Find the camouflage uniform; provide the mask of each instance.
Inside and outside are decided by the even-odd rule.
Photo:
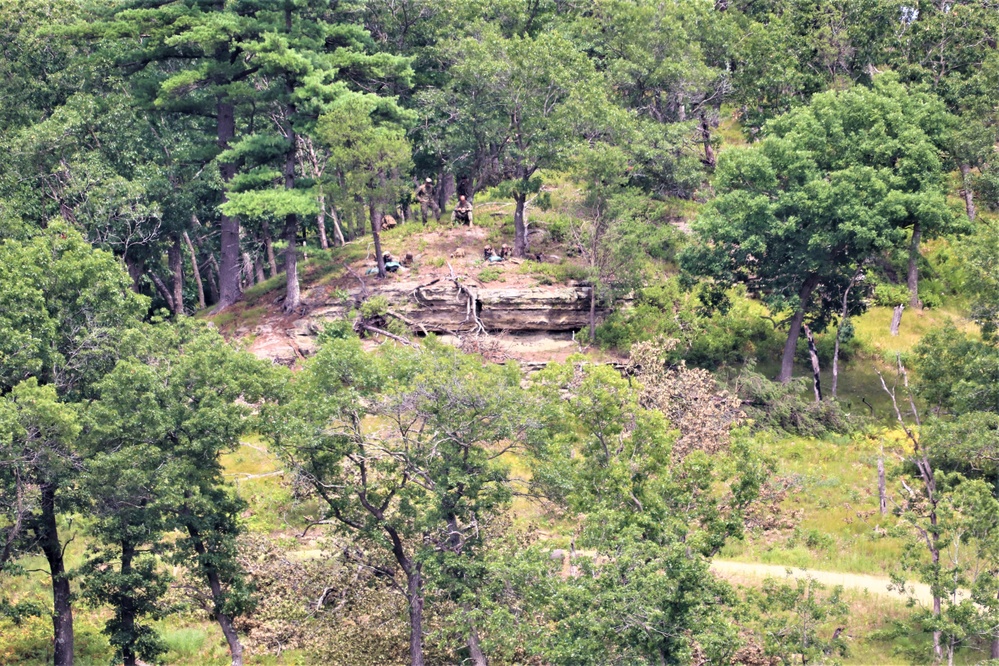
[[[440,220],[441,211],[436,199],[432,180],[428,179],[416,189],[415,198],[419,202],[423,224],[427,224],[428,210],[432,210],[436,221]]]
[[[463,224],[471,225],[473,220],[472,210],[473,208],[471,203],[466,199],[460,198],[452,213],[452,223],[457,222]]]

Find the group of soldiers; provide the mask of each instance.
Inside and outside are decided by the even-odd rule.
[[[416,188],[415,197],[420,206],[422,221],[426,225],[428,218],[428,214],[433,214],[435,220],[439,222],[441,215],[441,210],[437,200],[435,188],[431,178],[427,178]],[[461,224],[472,225],[473,219],[473,205],[461,194],[452,213],[451,219],[453,224]],[[398,272],[412,266],[415,257],[410,253],[406,253],[404,257],[398,259],[387,252],[383,252],[382,258],[387,272]],[[494,250],[489,244],[483,248],[483,259],[488,262],[494,262],[503,261],[512,256],[512,249],[509,245],[504,243],[500,248]],[[384,215],[383,220],[383,228],[391,228],[397,225],[396,219],[390,215]],[[452,258],[465,256],[464,250],[460,247],[452,254]]]
[[[426,225],[428,218],[428,213],[432,212],[436,221],[440,222],[441,211],[436,199],[436,192],[431,178],[427,178],[415,191],[415,198],[420,206],[422,223]],[[464,224],[471,225],[473,220],[472,205],[464,195],[460,195],[458,202],[452,213],[451,220],[453,224]]]

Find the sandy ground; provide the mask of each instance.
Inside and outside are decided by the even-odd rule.
[[[767,577],[786,578],[789,570],[794,578],[801,578],[808,576],[829,587],[842,586],[845,590],[864,591],[902,601],[906,599],[895,590],[888,590],[889,578],[862,574],[821,571],[805,569],[792,569],[786,566],[716,560],[711,563],[711,570],[720,576],[733,582],[744,583],[752,579],[762,579]],[[921,604],[929,606],[933,603],[929,586],[919,583],[911,582],[906,586],[912,596]],[[966,592],[960,596],[966,596]]]

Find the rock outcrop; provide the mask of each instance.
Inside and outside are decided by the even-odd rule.
[[[478,321],[489,334],[557,334],[584,329],[589,324],[590,290],[589,286],[488,287],[462,281],[460,289],[451,279],[442,278],[428,284],[412,281],[401,281],[371,286],[364,292],[359,288],[350,291],[347,301],[314,303],[307,316],[293,322],[285,332],[286,341],[273,340],[269,343],[262,339],[250,346],[252,350],[266,348],[266,355],[280,362],[291,363],[314,350],[316,335],[325,322],[343,317],[358,303],[367,298],[382,296],[388,301],[389,315],[402,321],[416,334],[432,333],[461,335],[478,331]],[[277,331],[269,330],[270,338]],[[278,347],[288,349],[279,353]],[[599,309],[598,316],[606,312]]]

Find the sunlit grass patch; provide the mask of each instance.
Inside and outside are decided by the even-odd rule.
[[[905,353],[911,351],[926,334],[949,323],[953,323],[958,329],[971,334],[977,334],[978,328],[959,312],[947,307],[920,310],[904,309],[898,336],[891,336],[890,327],[893,311],[890,307],[872,307],[868,312],[852,319],[856,337],[864,346],[884,358],[893,357],[895,353]]]
[[[767,450],[779,460],[779,473],[794,480],[796,486],[785,501],[785,510],[801,512],[800,522],[792,533],[764,540],[753,534],[744,541],[731,541],[720,554],[725,559],[835,571],[884,575],[896,567],[902,552],[902,545],[898,540],[880,535],[878,530],[893,522],[893,517],[878,515],[877,479],[876,462],[878,438],[858,436],[854,438],[786,438],[769,443]],[[890,439],[885,445],[886,455],[891,455],[898,442]]]
[[[247,438],[237,450],[222,457],[226,477],[249,506],[243,517],[249,531],[269,533],[290,528],[301,529],[307,521],[302,517],[308,508],[296,504],[293,500],[287,474],[277,456],[270,452],[259,438]]]

